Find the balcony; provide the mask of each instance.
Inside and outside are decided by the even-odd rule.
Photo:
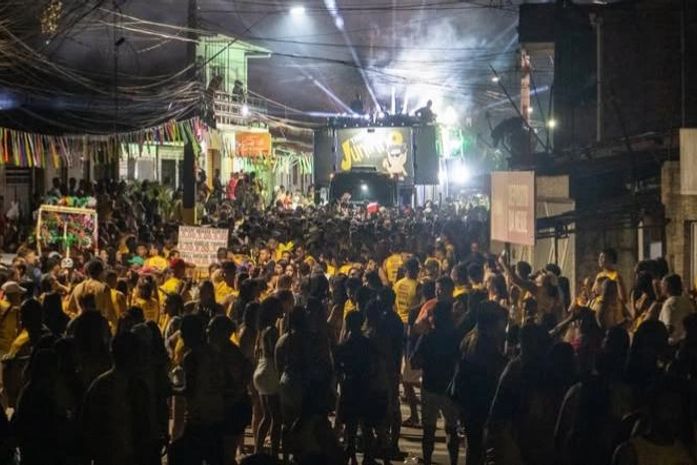
[[[236,95],[224,92],[216,92],[214,101],[215,119],[218,127],[231,126],[237,126],[267,128],[265,118],[268,113],[267,104],[265,100],[253,97]]]

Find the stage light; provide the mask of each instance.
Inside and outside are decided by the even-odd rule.
[[[458,120],[458,116],[456,110],[452,106],[448,106],[445,111],[441,118],[441,122],[446,125],[452,126],[456,124]]]
[[[295,17],[296,18],[304,17],[306,13],[306,10],[304,6],[300,5],[296,5],[291,8],[290,11],[291,16]]]
[[[247,104],[243,104],[241,110],[241,114],[244,118],[245,117],[249,116],[250,110],[248,105]]]
[[[471,178],[471,169],[463,162],[452,165],[451,180],[454,184],[464,184],[468,182]]]
[[[369,191],[368,190],[368,185],[364,183],[363,182],[360,186],[362,191],[365,192]]]
[[[557,121],[554,119],[549,119],[547,123],[548,128],[551,129],[555,129],[557,126]]]
[[[500,80],[501,79],[497,76],[493,76],[491,79],[492,82],[494,83],[498,83]]]

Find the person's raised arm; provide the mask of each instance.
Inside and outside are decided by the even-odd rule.
[[[503,256],[498,257],[498,263],[502,268],[509,282],[521,288],[522,289],[534,294],[537,290],[537,286],[533,282],[525,280],[519,277],[505,260]]]

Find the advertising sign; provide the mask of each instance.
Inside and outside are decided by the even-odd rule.
[[[197,268],[207,268],[212,263],[217,262],[217,250],[221,247],[228,247],[228,229],[223,229],[205,228],[199,227],[179,226],[178,249],[182,258],[188,263],[195,264]]]
[[[337,130],[337,171],[349,171],[357,167],[373,167],[379,172],[394,175],[401,179],[413,177],[413,159],[411,135],[411,128],[394,128],[379,127],[375,128],[349,128]]]
[[[535,246],[535,175],[531,170],[524,172],[491,172],[491,239],[513,244]]]
[[[235,135],[236,150],[235,152],[237,157],[270,157],[272,145],[270,133],[266,132],[237,132]]]

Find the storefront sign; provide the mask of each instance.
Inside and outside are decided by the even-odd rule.
[[[220,229],[197,227],[179,226],[178,249],[182,259],[188,263],[194,264],[198,268],[207,268],[212,263],[217,262],[217,252],[220,247],[228,247],[228,229]]]
[[[241,157],[261,157],[265,158],[270,156],[272,147],[271,134],[267,132],[238,132],[235,134],[236,152],[236,156]]]
[[[337,130],[337,168],[341,171],[349,171],[357,167],[374,167],[377,171],[396,176],[401,179],[413,177],[413,160],[411,134],[411,128],[349,128]]]
[[[491,239],[507,243],[534,246],[535,244],[535,176],[533,171],[527,172],[491,172]]]

